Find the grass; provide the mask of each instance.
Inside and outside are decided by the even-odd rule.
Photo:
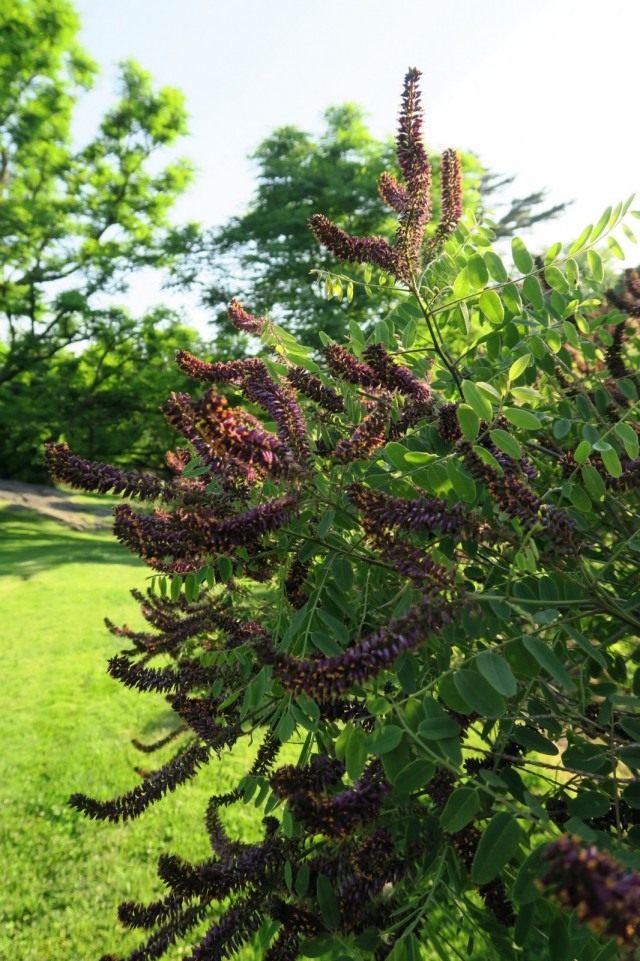
[[[249,755],[226,755],[203,770],[193,782],[162,801],[138,820],[122,826],[91,822],[67,806],[67,798],[75,790],[106,799],[130,788],[138,781],[133,765],[158,766],[170,753],[142,756],[129,743],[134,735],[152,740],[172,727],[164,700],[159,696],[128,691],[105,674],[106,659],[123,645],[102,626],[105,614],[117,623],[140,624],[137,606],[127,591],[144,583],[148,572],[105,532],[74,532],[28,511],[0,507],[0,606],[3,612],[2,652],[4,709],[1,716],[0,796],[3,829],[0,835],[0,856],[3,867],[3,897],[0,903],[0,956],[30,961],[88,961],[110,951],[122,954],[141,940],[122,931],[115,917],[117,904],[126,898],[147,899],[162,893],[154,871],[158,855],[166,850],[194,858],[208,855],[202,819],[208,795],[237,783],[250,762]],[[256,826],[251,810],[238,806],[227,811],[228,828],[237,837],[255,836]],[[187,950],[176,948],[167,958],[181,958]]]

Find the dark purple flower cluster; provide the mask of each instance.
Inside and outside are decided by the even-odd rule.
[[[194,777],[201,766],[209,760],[210,748],[196,743],[183,749],[166,764],[146,778],[129,793],[108,801],[98,801],[80,793],[71,796],[69,804],[91,818],[115,822],[128,820],[140,816],[150,805],[181,784]]]
[[[217,362],[210,362],[204,361],[184,349],[176,352],[176,360],[179,366],[187,376],[205,383],[221,383],[240,384],[246,376],[258,370],[264,369],[264,364],[259,358],[254,358]]]
[[[171,500],[175,499],[175,493],[169,484],[151,474],[124,470],[82,458],[74,454],[66,443],[46,443],[45,448],[45,462],[50,474],[60,481],[80,490],[119,494],[126,497],[135,497],[145,500],[151,500],[160,498]]]
[[[541,881],[543,887],[553,893],[565,907],[575,910],[577,917],[590,927],[595,933],[615,936],[621,944],[629,942],[635,935],[640,923],[640,873],[626,869],[621,863],[592,844],[585,845],[580,839],[564,836],[545,848],[544,857],[548,864],[548,868]]]
[[[384,347],[380,344],[372,344],[365,349],[364,354],[365,359],[377,375],[381,384],[389,390],[397,391],[411,398],[418,404],[427,405],[433,402],[430,388],[428,384],[419,378],[405,365],[395,363]]]
[[[408,279],[420,269],[420,255],[425,229],[431,215],[431,187],[432,175],[431,166],[422,139],[422,119],[421,97],[419,85],[420,71],[411,68],[405,77],[396,146],[397,157],[406,185],[406,199],[399,217],[399,224],[395,240],[398,261],[396,272],[402,279]]]
[[[457,404],[451,403],[440,406],[438,410],[438,432],[445,442],[454,443],[462,436],[457,417]]]
[[[463,208],[463,192],[462,171],[460,157],[457,151],[449,148],[442,153],[440,170],[442,204],[440,221],[435,234],[431,242],[431,247],[435,248],[441,244],[449,234],[453,233],[462,216]]]
[[[609,478],[611,485],[614,489],[631,490],[640,486],[640,458],[633,459],[624,457],[621,459],[622,473],[618,478]]]
[[[199,402],[193,402],[187,394],[173,395],[165,407],[165,412],[171,423],[187,437],[205,465],[211,469],[212,473],[224,479],[240,477],[249,482],[261,479],[266,472],[275,477],[289,473],[296,468],[294,453],[279,437],[265,430],[253,416],[240,408],[230,408],[225,398],[211,390]]]
[[[383,271],[389,273],[395,273],[396,263],[396,257],[393,248],[384,238],[378,236],[364,237],[357,237],[349,234],[324,215],[319,213],[313,215],[309,220],[309,226],[316,239],[341,261],[356,263],[366,263],[376,266]]]
[[[437,603],[427,597],[404,615],[393,620],[340,654],[308,660],[296,658],[281,651],[276,651],[266,643],[259,648],[265,661],[272,664],[276,676],[286,690],[296,693],[305,693],[320,701],[330,699],[356,685],[361,684],[391,666],[400,653],[417,647],[438,631],[450,620],[451,612],[446,602]]]
[[[422,497],[411,499],[393,497],[365,487],[361,484],[353,484],[348,489],[349,497],[365,516],[367,529],[374,529],[383,532],[399,528],[416,532],[454,534],[470,533],[477,527],[477,523],[460,502],[450,507],[443,499],[436,497]]]
[[[334,376],[365,388],[378,388],[382,386],[380,378],[370,366],[360,361],[342,346],[336,343],[331,343],[322,349],[330,371]]]
[[[392,209],[399,214],[403,214],[407,201],[407,193],[406,188],[399,183],[393,174],[384,171],[379,177],[378,186],[379,193],[384,202]]]
[[[398,226],[393,245],[380,237],[356,237],[349,234],[322,214],[316,214],[309,220],[309,226],[318,240],[337,257],[344,261],[372,264],[408,283],[421,269],[421,253],[425,230],[431,215],[431,166],[422,139],[422,114],[419,85],[420,71],[411,68],[405,75],[396,146],[397,159],[405,182],[402,186],[391,173],[385,173],[379,179],[380,196],[398,215]],[[444,198],[448,225],[457,213],[459,164],[452,150],[444,158],[446,194]]]
[[[627,377],[629,373],[623,359],[622,354],[624,346],[624,340],[627,328],[627,320],[623,320],[614,325],[612,335],[612,342],[606,349],[605,359],[608,370],[612,377],[616,379]]]
[[[214,669],[202,665],[199,660],[191,658],[181,658],[175,666],[167,666],[160,668],[149,667],[145,662],[133,662],[125,653],[120,653],[109,660],[108,671],[111,677],[120,681],[124,686],[144,692],[170,693],[183,692],[213,683],[217,675]]]
[[[409,400],[405,405],[399,417],[391,426],[388,433],[389,439],[396,439],[402,437],[413,427],[414,427],[426,418],[431,419],[434,409],[434,405],[432,400],[422,401]]]
[[[228,316],[237,329],[257,336],[261,335],[267,322],[265,318],[260,318],[247,311],[237,299],[232,299],[228,307]]]
[[[474,478],[484,484],[490,496],[495,502],[500,510],[509,517],[519,521],[527,530],[538,526],[547,539],[560,551],[567,553],[575,549],[575,523],[564,511],[552,505],[546,505],[522,479],[512,472],[505,471],[500,474],[480,458],[466,441],[459,444],[459,448],[467,468]]]
[[[271,787],[278,796],[287,798],[300,791],[308,791],[314,793],[322,792],[331,787],[335,787],[341,780],[345,772],[345,766],[340,760],[323,755],[316,755],[307,766],[303,767],[292,765],[286,765],[274,771],[270,778]]]
[[[134,511],[127,505],[119,505],[115,511],[114,532],[117,538],[156,570],[171,572],[197,571],[204,566],[207,557],[220,553],[228,553],[239,547],[246,546],[252,547],[260,537],[279,528],[292,516],[297,498],[291,494],[267,501],[242,513],[221,518],[213,511],[203,508],[192,510],[178,508],[172,513],[156,509],[152,515],[144,515]]]
[[[350,835],[362,825],[373,821],[377,816],[390,787],[385,778],[380,762],[376,760],[369,764],[360,778],[353,786],[333,794],[316,793],[310,790],[298,789],[286,795],[290,809],[295,818],[311,832],[324,834],[333,837],[346,837]]]
[[[310,455],[305,419],[298,403],[294,385],[285,381],[278,386],[264,367],[255,370],[242,381],[242,389],[245,396],[268,412],[277,424],[279,436],[283,442],[291,448],[298,463],[303,464],[307,461]]]
[[[290,604],[296,609],[302,608],[308,596],[305,588],[305,584],[310,567],[310,561],[301,561],[297,557],[291,565],[285,579],[284,586],[285,594]]]
[[[320,379],[299,365],[288,368],[287,379],[291,382],[298,392],[313,400],[322,408],[332,413],[338,413],[344,411],[344,402],[336,391],[322,383]]]
[[[374,408],[353,431],[350,436],[339,441],[333,453],[334,460],[343,463],[348,463],[366,457],[385,443],[386,439],[386,429],[388,424],[391,404],[388,397],[380,396]]]

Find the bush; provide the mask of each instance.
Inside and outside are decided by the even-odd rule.
[[[346,346],[328,341],[318,357],[277,326],[232,303],[229,316],[239,328],[261,338],[265,356],[212,363],[179,351],[181,371],[208,385],[202,397],[174,393],[164,406],[167,418],[185,440],[168,457],[172,481],[84,461],[62,444],[48,446],[48,464],[55,477],[85,490],[109,490],[158,504],[150,513],[124,504],[116,509],[114,533],[154,570],[147,596],[136,595],[151,629],[146,633],[108,625],[129,647],[109,662],[109,673],[131,688],[163,692],[176,717],[174,758],[123,796],[107,802],[75,794],[70,803],[92,818],[127,821],[188,779],[211,757],[246,739],[261,738],[255,764],[232,793],[212,796],[205,816],[213,857],[196,865],[163,853],[157,868],[168,893],[151,904],[121,904],[120,920],[148,939],[129,959],[159,958],[175,941],[191,937],[190,960],[228,957],[254,939],[265,959],[465,957],[607,959],[632,945],[640,908],[640,860],[634,850],[640,826],[640,671],[636,669],[639,448],[636,317],[640,316],[640,280],[630,272],[623,291],[602,293],[603,268],[594,245],[619,224],[631,201],[606,214],[565,250],[558,244],[537,261],[514,239],[512,270],[492,248],[492,226],[461,218],[459,162],[453,150],[443,155],[442,218],[430,227],[430,168],[422,142],[417,70],[406,76],[396,152],[405,183],[381,177],[381,194],[399,218],[395,242],[350,236],[320,214],[311,219],[312,232],[341,260],[369,264],[376,280],[393,287],[397,304],[366,340],[356,325]],[[231,803],[251,804],[264,815],[263,838],[253,845],[227,836],[220,812]],[[296,766],[278,760],[282,744],[302,742]]]

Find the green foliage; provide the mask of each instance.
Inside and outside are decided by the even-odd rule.
[[[180,384],[172,369],[177,349],[196,349],[199,342],[196,334],[167,311],[155,310],[136,321],[124,312],[113,307],[109,312],[109,322],[92,343],[79,352],[60,350],[50,361],[35,364],[15,378],[0,391],[0,422],[5,426],[0,439],[0,458],[4,477],[43,482],[47,476],[42,459],[42,445],[49,440],[67,440],[79,453],[92,458],[108,458],[121,465],[162,470],[164,463],[162,451],[170,445],[172,433],[159,409],[170,390],[187,387],[186,377]]]
[[[35,460],[34,446],[53,429],[50,419],[38,417],[39,400],[36,395],[30,423],[33,439],[31,452],[25,448],[24,396],[35,383],[37,395],[52,389],[57,373],[74,367],[74,360],[58,355],[72,345],[91,343],[99,354],[130,338],[134,323],[121,310],[105,307],[105,296],[124,288],[128,275],[142,267],[167,267],[183,250],[194,230],[172,228],[167,217],[172,205],[191,180],[191,168],[184,160],[158,164],[158,155],[186,132],[185,110],[180,92],[169,88],[155,91],[148,75],[132,62],[121,65],[119,100],[100,121],[95,137],[77,150],[72,143],[73,110],[80,94],[94,82],[95,66],[77,44],[78,19],[67,0],[8,0],[0,9],[0,88],[3,97],[0,118],[0,261],[3,270],[0,291],[0,387],[3,391],[1,432],[9,449],[16,443],[19,451],[13,473]],[[65,394],[65,380],[58,381],[57,394]],[[151,315],[143,325],[148,330],[154,319]],[[16,438],[16,416],[22,418]]]
[[[309,230],[308,219],[319,210],[351,232],[393,237],[395,222],[377,192],[378,175],[395,166],[392,141],[378,141],[367,128],[363,111],[352,103],[327,109],[324,115],[324,129],[317,138],[293,126],[278,128],[258,146],[251,158],[256,165],[257,189],[247,213],[212,231],[188,268],[181,267],[184,281],[201,289],[204,305],[220,312],[233,296],[249,302],[257,314],[271,314],[298,334],[302,343],[318,346],[319,330],[334,338],[342,336],[348,320],[365,326],[394,302],[394,290],[384,287],[384,280],[363,269],[355,271],[357,280],[369,279],[366,285],[339,281],[334,257],[319,249]],[[464,155],[468,204],[477,200],[476,186],[482,169],[475,156]],[[218,313],[217,321],[223,332],[221,346],[226,345],[224,316]],[[324,278],[328,272],[332,276],[327,284]]]
[[[496,233],[462,209],[454,156],[441,184],[440,222],[428,227],[430,166],[421,138],[419,72],[410,69],[405,79],[397,155],[403,181],[394,185],[398,226],[392,242],[346,232],[325,216],[314,221],[321,243],[354,264],[383,269],[395,301],[370,330],[354,322],[345,346],[324,335],[317,355],[273,322],[249,320],[266,358],[211,363],[181,352],[180,369],[209,386],[203,398],[173,397],[167,413],[190,450],[173,453],[171,482],[80,460],[64,445],[50,445],[47,456],[53,475],[82,489],[113,490],[155,505],[154,513],[125,504],[116,511],[115,533],[153,570],[151,591],[139,598],[153,634],[110,628],[129,643],[108,669],[128,687],[163,692],[185,727],[183,748],[141,788],[111,800],[75,794],[71,804],[94,819],[130,820],[194,773],[209,753],[234,748],[264,731],[261,753],[231,796],[265,813],[261,840],[238,850],[216,820],[229,799],[214,793],[206,810],[213,857],[200,865],[169,857],[158,864],[170,900],[122,905],[121,916],[164,937],[191,939],[193,959],[232,953],[257,936],[265,958],[323,957],[331,961],[458,957],[605,960],[633,947],[640,916],[640,792],[637,552],[639,415],[640,277],[629,271],[619,292],[604,289],[593,246],[617,236],[633,198],[608,210],[574,242],[534,260],[521,238],[512,244],[513,263],[504,264],[493,248]],[[300,746],[297,765],[282,764],[277,754],[288,741]],[[206,935],[193,933],[193,903],[209,921]],[[367,283],[355,269],[343,279],[357,287]],[[210,384],[224,384],[232,399],[230,407]]]

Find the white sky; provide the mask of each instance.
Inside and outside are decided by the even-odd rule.
[[[321,113],[330,104],[356,100],[369,113],[371,130],[379,136],[394,132],[403,75],[410,65],[422,69],[427,145],[439,150],[447,146],[473,150],[494,170],[518,174],[515,192],[547,187],[550,201],[574,199],[574,205],[562,219],[542,227],[535,238],[541,244],[570,239],[607,207],[640,188],[640,107],[637,44],[640,27],[640,0],[421,0],[130,0],[75,0],[83,22],[82,42],[104,71],[96,89],[80,107],[77,128],[81,137],[89,136],[95,119],[113,101],[116,61],[132,57],[152,73],[157,83],[180,87],[187,97],[191,134],[178,151],[197,163],[197,182],[176,208],[176,219],[195,219],[211,226],[244,209],[251,196],[254,175],[246,156],[275,126],[292,123],[310,131],[319,130]],[[151,287],[136,285],[135,300],[151,296]],[[633,259],[640,259],[626,241],[626,248]]]

